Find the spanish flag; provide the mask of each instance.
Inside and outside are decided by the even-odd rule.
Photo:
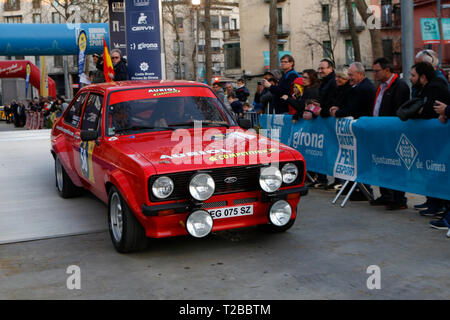
[[[105,82],[112,82],[113,80],[112,78],[111,80],[110,74],[113,74],[114,76],[114,69],[111,58],[109,52],[108,47],[106,43],[105,38],[103,38],[104,51],[103,56],[103,70],[105,78]]]

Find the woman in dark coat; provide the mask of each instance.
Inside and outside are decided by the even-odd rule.
[[[317,72],[312,69],[307,69],[303,71],[303,78],[297,78],[294,82],[294,91],[296,87],[300,91],[304,91],[300,94],[292,96],[294,97],[283,96],[288,102],[296,111],[296,113],[293,117],[294,122],[295,121],[302,117],[306,117],[307,119],[311,119],[316,116],[309,110],[308,111],[307,106],[311,101],[318,100],[319,96],[319,90],[320,84]]]

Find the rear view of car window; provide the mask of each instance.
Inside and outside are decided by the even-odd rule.
[[[83,114],[83,118],[81,128],[81,130],[97,131],[99,120],[101,116],[101,109],[103,101],[103,96],[96,94],[91,94],[88,99],[86,105],[85,110]]]
[[[78,128],[80,121],[82,109],[82,107],[84,104],[87,95],[87,91],[86,93],[83,93],[77,97],[76,101],[74,102],[70,108],[70,109],[66,114],[64,120],[64,122],[68,124],[77,128]]]

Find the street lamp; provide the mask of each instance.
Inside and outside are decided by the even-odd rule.
[[[196,53],[195,57],[196,61],[195,68],[196,68],[195,72],[196,78],[195,80],[198,81],[198,66],[199,62],[198,55],[198,40],[199,34],[198,25],[199,13],[199,9],[201,2],[201,0],[191,0],[196,12],[195,15],[194,24],[195,26],[194,27],[195,33],[194,31],[195,47],[195,53]]]

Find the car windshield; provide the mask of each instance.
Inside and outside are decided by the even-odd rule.
[[[172,88],[151,88],[119,91],[111,93],[109,102],[106,127],[108,135],[133,133],[151,131],[171,130],[183,127],[192,127],[197,124],[210,127],[215,126],[223,126],[227,127],[236,125],[232,117],[223,105],[216,97],[209,88],[201,87],[174,87]]]

